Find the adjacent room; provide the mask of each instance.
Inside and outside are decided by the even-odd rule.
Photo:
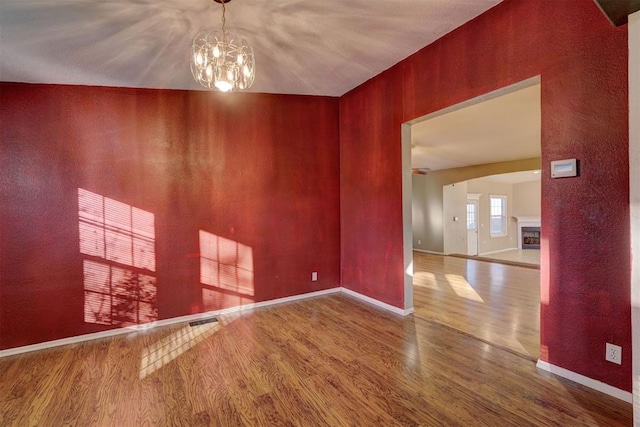
[[[640,235],[632,220],[640,135],[633,120],[640,104],[640,3],[578,0],[372,0],[367,2],[258,0],[187,0],[167,1],[2,0],[0,12],[0,425],[256,425],[632,425],[637,358],[636,279],[640,266],[632,263],[632,245]]]
[[[524,258],[539,266],[539,235],[536,247],[529,245],[523,246],[522,229],[525,223],[529,228],[536,227],[539,234],[541,210],[540,167],[541,111],[539,79],[533,78],[435,113],[411,122],[412,206],[413,246],[415,250],[438,254],[479,256],[509,259]]]
[[[541,172],[540,168],[541,112],[539,79],[534,78],[429,115],[412,123],[411,130],[413,263],[414,269],[414,308],[417,317],[442,324],[490,344],[536,361],[539,357],[540,336],[540,278]]]

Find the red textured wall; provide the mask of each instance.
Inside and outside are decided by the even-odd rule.
[[[0,346],[4,349],[113,328],[84,322],[83,258],[79,251],[78,187],[155,214],[155,244],[158,318],[164,319],[203,311],[199,256],[199,229],[251,247],[253,258],[253,295],[244,294],[244,303],[257,302],[339,286],[339,106],[337,98],[243,94],[224,96],[202,92],[16,84],[2,83],[0,87]],[[236,305],[238,299],[234,292],[220,296],[213,309]],[[319,271],[319,281],[311,282],[311,271]]]
[[[344,287],[392,305],[403,308],[403,257],[401,193],[402,189],[401,171],[402,165],[400,148],[401,132],[400,124],[402,116],[401,68],[394,68],[341,98],[340,106],[341,124],[340,134],[341,148],[341,228],[346,244],[342,245],[342,282]]]
[[[546,171],[542,178],[541,346],[542,360],[631,392],[631,357],[625,356],[621,367],[603,360],[606,341],[623,346],[623,355],[631,353],[630,262],[628,163],[627,27],[613,28],[592,0],[508,0],[410,57],[341,98],[341,225],[343,286],[402,308],[403,296],[401,252],[402,243],[400,175],[401,123],[537,75],[542,79],[542,164]],[[578,178],[550,180],[548,166],[551,159],[578,158],[581,172]],[[364,252],[378,254],[366,259]]]

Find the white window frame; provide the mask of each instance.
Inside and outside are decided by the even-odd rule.
[[[508,200],[506,195],[489,195],[489,221],[490,237],[503,237],[508,235],[507,210],[507,204]],[[501,215],[494,215],[493,204],[493,199],[498,199],[502,201],[501,211],[502,209]],[[501,218],[502,230],[498,232],[494,232],[493,227],[493,220],[498,217]]]
[[[467,203],[467,230],[476,230],[478,227],[477,223],[478,213],[477,211],[478,207],[478,201],[476,200],[468,200]],[[470,208],[469,210],[470,205],[473,206],[473,212],[470,212]],[[474,215],[470,222],[470,214]],[[468,227],[473,224],[473,227]]]

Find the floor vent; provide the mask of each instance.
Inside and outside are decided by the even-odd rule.
[[[202,319],[195,321],[189,322],[189,325],[192,327],[204,324],[210,323],[217,322],[217,318],[216,317],[212,317],[210,318]]]

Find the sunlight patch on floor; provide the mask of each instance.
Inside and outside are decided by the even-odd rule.
[[[196,326],[186,326],[169,336],[144,349],[141,357],[139,378],[143,379],[189,350],[220,329],[221,325],[217,322],[204,324]]]
[[[435,274],[428,272],[415,272],[413,282],[414,286],[426,288],[433,290],[440,290]]]
[[[454,291],[459,297],[467,299],[473,301],[484,303],[484,301],[463,276],[454,274],[445,274],[445,278]]]

